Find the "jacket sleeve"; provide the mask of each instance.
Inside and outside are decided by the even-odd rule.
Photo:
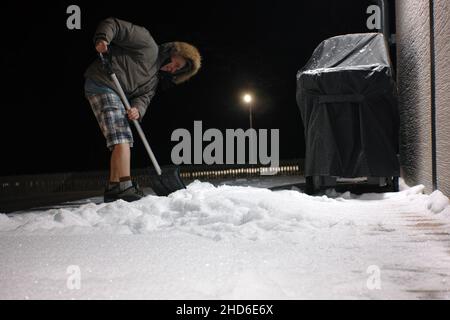
[[[143,27],[135,25],[129,22],[111,17],[100,22],[96,30],[94,37],[94,44],[99,40],[104,40],[109,43],[113,43],[121,47],[124,47],[130,49],[141,49],[149,46],[154,42],[148,30]]]
[[[140,115],[139,121],[141,121],[145,114],[151,101],[155,94],[157,86],[158,81],[157,76],[150,81],[150,82],[146,88],[144,92],[144,93],[130,99],[130,106],[138,108]]]

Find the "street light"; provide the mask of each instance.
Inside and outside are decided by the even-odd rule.
[[[253,127],[252,120],[252,105],[253,97],[249,94],[248,93],[244,95],[243,98],[244,103],[248,105],[249,107],[249,117],[250,129],[254,128]]]

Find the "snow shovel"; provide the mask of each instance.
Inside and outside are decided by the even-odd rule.
[[[133,119],[132,121],[145,147],[153,165],[154,169],[150,169],[150,185],[154,192],[159,196],[166,196],[178,190],[186,188],[180,176],[179,168],[174,166],[161,169],[153,153],[142,129],[138,121]],[[102,65],[113,81],[116,87],[118,93],[123,104],[127,110],[131,109],[129,102],[120,84],[116,75],[112,69],[111,62],[101,53],[99,53]]]

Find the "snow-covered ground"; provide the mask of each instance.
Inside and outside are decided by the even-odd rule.
[[[295,190],[273,191],[261,188],[237,186],[217,186],[207,183],[193,182],[188,187],[167,197],[149,196],[133,204],[120,201],[108,204],[87,203],[80,206],[0,216],[0,299],[285,299],[383,299],[450,298],[450,200],[437,191],[430,195],[423,194],[423,186],[416,186],[397,193],[354,195],[347,193],[339,194],[331,190],[322,196],[311,197]]]

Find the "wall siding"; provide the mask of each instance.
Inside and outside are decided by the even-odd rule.
[[[429,0],[418,0],[412,1],[398,0],[396,4],[397,65],[397,75],[401,123],[400,136],[400,156],[402,167],[402,176],[409,185],[424,184],[427,192],[432,191],[432,158],[431,135],[431,95],[430,72],[430,35]]]
[[[436,63],[436,116],[437,166],[438,188],[448,196],[450,196],[450,0],[434,0],[435,23]]]

